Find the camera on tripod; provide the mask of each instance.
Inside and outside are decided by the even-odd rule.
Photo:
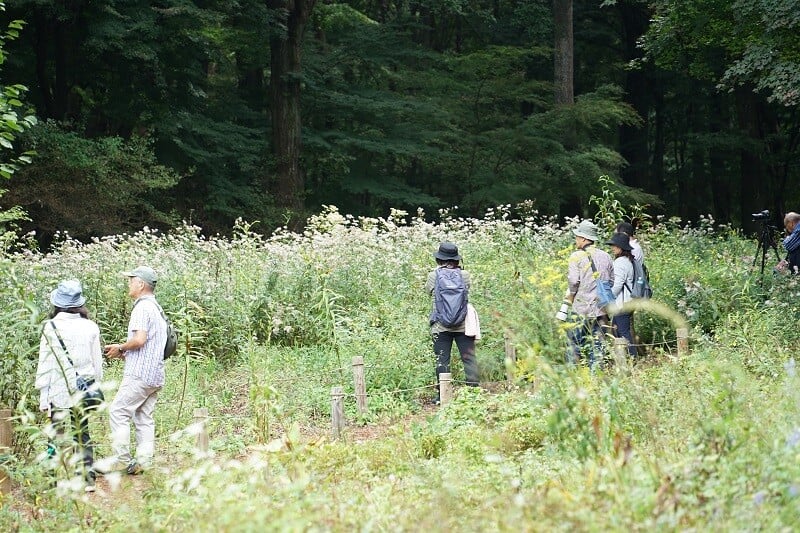
[[[778,251],[774,233],[778,229],[770,224],[770,211],[765,209],[757,213],[751,213],[752,221],[761,223],[758,238],[758,243],[755,256],[753,262],[754,267],[759,258],[761,259],[761,266],[760,270],[762,279],[766,263],[766,257],[770,248],[774,251],[777,260],[780,261],[780,255]]]

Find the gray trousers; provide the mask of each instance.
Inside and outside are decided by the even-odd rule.
[[[153,415],[158,393],[162,387],[148,386],[138,378],[125,376],[109,409],[110,424],[112,436],[112,448],[117,460],[123,463],[129,463],[132,459],[130,448],[130,424],[132,420],[135,427],[136,447],[136,457],[138,462],[144,466],[149,464],[154,454],[155,438],[155,426]]]

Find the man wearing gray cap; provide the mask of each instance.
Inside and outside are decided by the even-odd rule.
[[[140,473],[144,467],[148,466],[154,454],[155,430],[153,415],[158,393],[164,385],[165,377],[163,356],[167,337],[167,325],[154,295],[157,279],[156,271],[146,266],[140,266],[132,271],[123,273],[128,279],[128,294],[134,301],[126,342],[107,345],[106,353],[109,358],[125,358],[123,378],[118,391],[109,409],[113,454],[112,463],[98,470],[106,473],[110,471],[124,471],[131,475]],[[130,424],[132,419],[135,427],[136,445],[136,460],[130,453]]]
[[[568,362],[576,363],[581,355],[581,348],[589,338],[593,341],[588,354],[588,362],[591,368],[602,362],[603,350],[602,338],[605,332],[610,332],[610,323],[605,309],[600,306],[597,294],[597,284],[600,280],[613,282],[613,262],[609,254],[595,247],[595,243],[599,239],[597,226],[589,220],[583,220],[574,230],[576,251],[569,257],[568,272],[568,288],[566,296],[579,320],[573,329],[568,332],[569,347],[567,353]]]

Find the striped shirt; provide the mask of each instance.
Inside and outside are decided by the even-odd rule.
[[[787,252],[791,253],[800,247],[800,222],[795,227],[791,234],[783,239],[783,245]]]
[[[149,386],[154,387],[164,386],[165,376],[163,355],[167,337],[167,325],[161,315],[160,308],[153,295],[147,295],[139,298],[135,301],[128,328],[128,341],[132,338],[137,331],[145,331],[147,335],[145,343],[141,348],[125,351],[125,361],[124,376],[131,376],[139,379]]]

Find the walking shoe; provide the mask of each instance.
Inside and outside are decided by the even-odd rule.
[[[91,493],[95,492],[96,488],[95,480],[93,479],[89,479],[86,481],[86,485],[83,490],[87,493]]]
[[[144,469],[136,460],[132,460],[128,465],[125,472],[129,475],[137,475],[143,473]]]
[[[110,457],[95,461],[93,468],[95,472],[100,474],[123,473],[127,471],[129,465],[114,458]]]

